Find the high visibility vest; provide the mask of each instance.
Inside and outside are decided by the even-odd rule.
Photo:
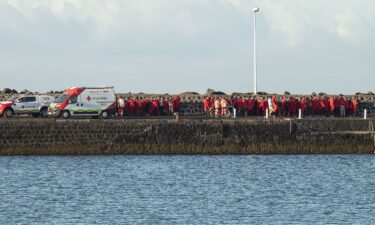
[[[217,109],[221,107],[220,101],[219,100],[215,100],[215,104],[214,102],[215,106],[215,109]]]
[[[119,100],[118,98],[118,106],[122,108],[123,107],[125,107],[125,103],[124,99],[120,98]]]
[[[224,98],[221,102],[221,107],[223,108],[227,108],[228,106],[228,104],[226,100]]]

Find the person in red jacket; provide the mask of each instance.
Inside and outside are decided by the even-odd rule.
[[[265,116],[267,111],[268,108],[269,110],[269,106],[268,101],[267,99],[264,99],[262,109],[264,113],[263,112],[263,116]]]
[[[249,112],[249,115],[254,116],[256,111],[256,101],[254,97],[251,97],[249,100],[249,110],[248,108]]]
[[[245,114],[244,105],[244,99],[242,97],[238,97],[238,115],[242,116],[243,115]]]
[[[305,111],[306,107],[306,97],[302,96],[304,97],[301,97],[299,104],[299,109],[301,109],[302,116],[303,115],[305,115],[306,111],[305,113],[306,109]]]
[[[294,115],[295,108],[294,110],[295,106],[296,108],[295,103],[296,103],[294,97],[290,97],[290,98],[288,102],[288,116],[291,117]]]
[[[165,96],[163,101],[163,105],[164,109],[166,115],[170,115],[169,107],[169,103],[168,98],[169,97]]]
[[[128,115],[134,115],[135,111],[135,103],[133,99],[133,96],[130,96],[128,99]]]
[[[320,115],[326,115],[326,110],[324,101],[324,97],[319,97],[320,111]]]
[[[281,109],[283,116],[287,116],[288,110],[288,105],[289,105],[288,101],[286,97],[283,97],[281,103]]]
[[[250,111],[249,110],[250,106],[250,102],[248,97],[246,95],[243,99],[243,103],[244,111],[245,116],[246,116],[250,115]]]
[[[159,101],[155,98],[157,97],[153,97],[151,104],[151,115],[160,115],[159,105]]]
[[[257,109],[257,115],[260,116],[264,115],[265,111],[263,111],[264,100],[263,97],[259,97],[257,101],[258,105],[257,106],[258,111]]]
[[[339,105],[339,101],[338,97],[335,97],[334,100],[335,114],[335,116],[339,116],[340,114],[339,107],[340,103]]]
[[[345,116],[348,116],[350,112],[350,102],[349,98],[345,98]]]
[[[204,112],[207,113],[208,113],[208,112],[210,109],[210,101],[209,97],[205,97],[207,98],[204,98],[203,102],[204,108]]]
[[[138,116],[142,115],[141,114],[142,108],[142,104],[140,99],[141,98],[137,96],[135,102],[135,114]]]
[[[172,103],[173,113],[178,112],[180,112],[181,105],[181,101],[179,96],[175,96],[172,101]]]
[[[318,113],[318,103],[319,105],[317,98],[314,96],[311,101],[312,101],[312,113],[315,117]]]
[[[345,100],[343,96],[341,95],[339,99],[338,98],[339,112],[340,117],[345,117]]]
[[[142,103],[142,114],[143,112],[142,116],[149,116],[150,114],[150,110],[151,112],[150,107],[151,109],[150,104],[150,99],[147,95]]]

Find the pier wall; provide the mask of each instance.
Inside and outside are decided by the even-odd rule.
[[[374,154],[374,147],[373,120],[353,119],[343,118],[345,119],[319,119],[285,120],[281,119],[263,120],[240,119],[236,120],[208,120],[196,119],[176,121],[164,119],[150,120],[82,120],[28,119],[0,120],[0,155],[97,155],[120,154],[138,155],[173,154]]]

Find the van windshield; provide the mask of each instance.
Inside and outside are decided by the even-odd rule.
[[[61,103],[65,101],[69,96],[68,94],[62,94],[64,95],[60,95],[55,101],[55,103]]]

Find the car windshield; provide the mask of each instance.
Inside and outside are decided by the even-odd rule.
[[[61,103],[65,101],[69,96],[68,94],[62,94],[64,95],[60,95],[55,101],[55,103]]]
[[[17,100],[18,97],[16,96],[14,97],[12,97],[7,100],[7,101],[12,102],[16,100]]]

